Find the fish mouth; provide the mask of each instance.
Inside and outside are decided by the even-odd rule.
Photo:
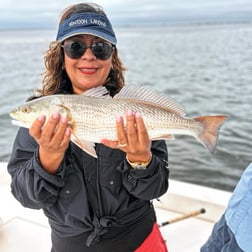
[[[12,120],[11,123],[16,126],[27,128],[29,128],[29,125],[27,123],[15,120]]]

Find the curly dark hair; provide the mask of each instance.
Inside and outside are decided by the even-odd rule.
[[[64,62],[64,53],[61,47],[61,43],[55,41],[51,42],[48,50],[47,50],[44,58],[45,68],[46,69],[43,76],[42,88],[39,92],[41,96],[51,95],[59,93],[73,93],[72,86],[71,82],[63,66]],[[104,85],[112,96],[119,92],[124,85],[124,73],[125,69],[118,55],[118,51],[116,46],[112,58],[112,67],[109,74],[107,79]],[[61,16],[59,26],[64,20],[77,13],[90,12],[97,13],[106,16],[106,15],[102,7],[96,4],[92,3],[79,3],[66,8]]]

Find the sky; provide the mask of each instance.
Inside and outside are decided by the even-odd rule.
[[[197,21],[209,19],[214,20],[225,19],[229,20],[236,19],[243,19],[245,20],[252,19],[252,0],[96,0],[95,2],[103,6],[107,14],[114,25],[133,25],[137,23],[174,22],[181,22],[191,20]],[[81,2],[78,0],[21,0],[0,0],[0,29],[8,28],[37,27],[47,28],[52,27],[52,28],[56,27],[61,11],[66,7],[72,4]]]

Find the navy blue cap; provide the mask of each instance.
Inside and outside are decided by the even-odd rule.
[[[58,33],[56,39],[59,43],[70,37],[83,34],[87,34],[99,37],[111,43],[112,44],[116,45],[117,41],[116,37],[111,24],[110,22],[106,16],[95,13],[89,12],[85,12],[83,13],[78,13],[73,15],[62,22],[63,23],[59,25]]]

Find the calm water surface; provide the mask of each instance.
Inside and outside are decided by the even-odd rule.
[[[225,113],[229,116],[228,120],[221,129],[216,153],[211,154],[198,142],[193,137],[178,136],[175,140],[168,143],[171,178],[228,190],[232,190],[237,182],[242,172],[252,159],[252,58],[252,25],[228,25],[175,26],[148,28],[116,28],[119,52],[124,63],[127,68],[126,79],[128,84],[139,84],[148,86],[174,98],[185,107],[188,117],[193,117],[201,115]],[[32,91],[41,85],[41,74],[43,70],[43,56],[49,42],[54,39],[55,31],[36,31],[28,30],[20,31],[0,32],[1,41],[0,54],[0,70],[1,96],[0,105],[0,161],[8,161],[17,129],[11,122],[8,112],[17,105],[25,101]]]

